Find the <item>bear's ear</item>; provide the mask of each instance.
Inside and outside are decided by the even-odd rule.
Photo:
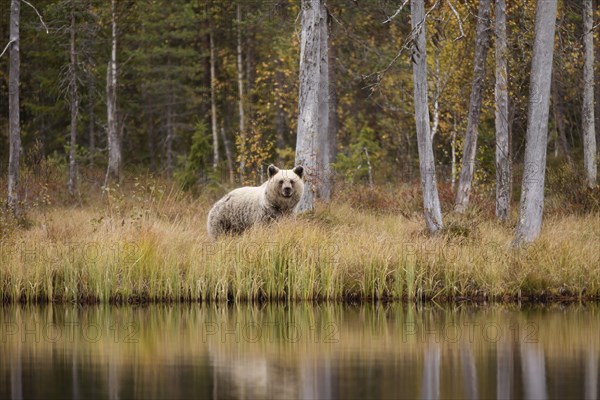
[[[279,167],[278,169],[275,165],[271,164],[268,168],[268,177],[271,178],[279,172]]]
[[[303,174],[304,170],[302,166],[296,166],[293,170],[293,172],[301,178],[303,177]]]

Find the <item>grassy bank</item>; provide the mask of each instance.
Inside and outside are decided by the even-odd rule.
[[[381,299],[434,300],[486,299],[491,300],[530,299],[600,299],[600,211],[594,210],[567,215],[557,207],[546,216],[541,237],[531,247],[515,249],[510,246],[516,214],[511,225],[495,222],[488,202],[482,199],[468,216],[445,214],[445,233],[431,239],[424,231],[417,189],[413,186],[397,188],[392,192],[363,192],[359,197],[341,197],[328,206],[320,205],[314,213],[253,230],[240,237],[223,239],[215,243],[208,238],[205,227],[206,215],[212,201],[226,189],[218,189],[197,199],[150,178],[109,191],[109,195],[91,194],[100,188],[89,187],[86,195],[71,203],[41,202],[27,210],[27,221],[13,224],[5,214],[1,237],[0,296],[5,301],[107,302],[114,301],[299,300]]]

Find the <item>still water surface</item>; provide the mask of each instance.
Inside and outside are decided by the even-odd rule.
[[[98,306],[91,307],[69,306],[0,306],[0,399],[41,398],[252,398],[391,398],[562,398],[593,399],[599,396],[600,308],[596,305],[519,307],[515,306],[483,306],[419,307],[399,304],[350,306],[346,305],[195,305],[180,306],[157,305],[136,307]]]

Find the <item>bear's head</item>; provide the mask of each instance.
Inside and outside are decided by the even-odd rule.
[[[266,185],[266,199],[269,204],[283,211],[291,210],[297,205],[301,198],[304,190],[303,176],[304,170],[301,165],[289,170],[282,170],[271,164],[268,168],[268,181]]]

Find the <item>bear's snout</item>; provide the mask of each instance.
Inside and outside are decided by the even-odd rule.
[[[292,188],[288,186],[283,188],[283,195],[286,197],[290,197],[292,194]]]

